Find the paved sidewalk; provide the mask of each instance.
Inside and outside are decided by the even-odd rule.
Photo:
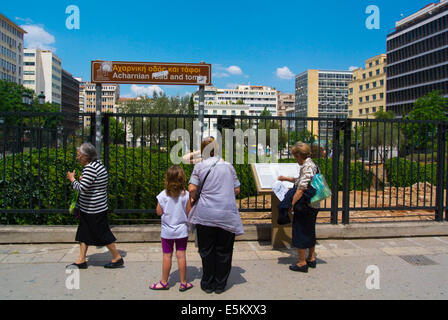
[[[223,294],[206,294],[200,289],[201,261],[194,244],[190,242],[187,251],[188,279],[196,287],[186,292],[179,292],[179,275],[175,258],[169,283],[170,291],[154,291],[147,289],[150,284],[160,280],[162,255],[160,243],[117,243],[118,248],[125,260],[125,268],[109,270],[102,267],[111,257],[106,248],[89,247],[88,256],[89,269],[80,271],[80,289],[67,289],[66,282],[74,273],[66,273],[65,266],[75,261],[78,255],[79,245],[72,244],[0,245],[0,299],[122,299],[179,300],[183,299],[194,300],[259,300],[336,299],[448,299],[448,237],[421,237],[413,238],[342,240],[320,240],[316,250],[318,264],[316,269],[310,269],[307,274],[289,271],[288,266],[297,260],[296,249],[272,250],[269,243],[253,241],[240,241],[235,243],[233,266],[226,290]],[[367,288],[371,281],[379,271],[379,289]]]

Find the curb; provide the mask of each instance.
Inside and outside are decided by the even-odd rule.
[[[347,225],[329,225],[317,224],[316,229],[317,239],[337,239],[382,238],[425,236],[448,236],[448,222],[397,222],[393,223],[355,223]],[[0,225],[0,244],[21,244],[44,243],[74,243],[76,234],[77,226],[24,226]],[[160,225],[133,225],[131,226],[111,226],[111,229],[117,239],[117,243],[134,242],[160,242]],[[236,241],[271,241],[272,228],[272,224],[254,224],[244,226],[245,234],[236,237]],[[190,234],[189,240],[194,242],[194,235]]]

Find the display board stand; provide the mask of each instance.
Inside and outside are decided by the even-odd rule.
[[[273,249],[290,248],[292,241],[292,224],[280,225],[277,222],[279,213],[278,209],[278,205],[280,201],[275,194],[271,188],[266,187],[266,184],[263,183],[263,177],[259,170],[257,170],[257,166],[262,164],[251,164],[252,173],[255,179],[256,188],[258,193],[261,194],[271,195],[271,208],[272,212],[271,231],[271,244]],[[278,172],[291,172],[291,165],[297,167],[297,176],[299,171],[299,166],[296,164],[272,164],[277,166],[276,170],[280,171]],[[291,221],[293,220],[293,215],[289,214]],[[288,176],[288,173],[284,174],[278,174],[281,175]],[[284,167],[285,171],[281,169]],[[289,166],[287,168],[284,166]]]

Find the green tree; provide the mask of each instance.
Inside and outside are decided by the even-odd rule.
[[[360,149],[367,151],[375,149],[379,158],[382,163],[385,161],[389,151],[391,152],[393,148],[399,148],[403,147],[405,142],[403,138],[400,141],[399,137],[404,135],[400,132],[402,129],[398,122],[386,121],[395,118],[395,114],[391,111],[384,111],[382,108],[374,114],[377,121],[373,122],[367,122],[359,129],[359,133],[356,139]]]
[[[448,119],[447,115],[448,111],[448,98],[443,97],[442,91],[434,91],[418,99],[415,103],[413,108],[406,117],[406,119],[413,120],[436,120],[447,121]],[[424,124],[407,124],[405,127],[405,131],[410,145],[415,146],[415,148],[423,150],[427,149],[428,145],[432,140],[436,133],[438,125],[430,123]]]

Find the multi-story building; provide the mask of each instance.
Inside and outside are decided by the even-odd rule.
[[[61,111],[64,112],[79,113],[79,83],[70,73],[65,70],[62,70],[62,74],[61,107]],[[78,118],[72,115],[67,115],[64,120],[64,128],[69,132],[73,132],[78,128],[79,122]]]
[[[102,112],[115,112],[117,111],[119,95],[120,95],[120,88],[119,84],[102,84]],[[83,104],[82,111],[86,113],[92,113],[96,112],[96,85],[97,84],[83,81],[80,78],[80,100]],[[90,126],[90,119],[86,118],[86,121],[84,122],[85,126]],[[81,105],[80,108],[81,111]]]
[[[60,105],[62,101],[62,60],[49,50],[33,49],[24,48],[24,78],[23,82],[24,86],[33,90],[38,94],[42,92],[44,93],[46,102],[54,103]]]
[[[360,68],[353,70],[353,80],[349,83],[348,106],[349,118],[374,118],[374,114],[381,109],[385,110],[386,76],[386,54],[381,54],[365,60],[365,68]]]
[[[398,116],[404,116],[412,109],[416,100],[426,94],[435,90],[441,90],[445,96],[448,96],[448,0],[442,0],[437,3],[432,3],[415,13],[396,22],[394,31],[387,35],[387,70],[386,109],[392,111]]]
[[[85,97],[84,92],[85,94],[85,88],[86,82],[83,82],[82,78],[78,77],[74,77],[76,78],[74,79],[78,81],[79,90],[78,91],[79,111],[81,113],[85,112],[84,111],[84,101]]]
[[[306,118],[310,117],[317,118],[341,118],[343,119],[348,117],[348,85],[352,78],[352,71],[346,71],[312,70],[308,70],[295,76],[295,116]],[[295,125],[297,130],[310,130],[313,134],[324,136],[327,134],[331,136],[332,123],[323,121],[319,122],[319,126],[315,123],[303,121],[298,121]]]
[[[0,75],[0,80],[4,80],[21,84],[23,84],[23,66],[24,34],[27,32],[6,17],[0,13],[0,59],[1,64]]]
[[[277,91],[271,87],[265,86],[239,85],[234,89],[221,89],[210,86],[205,86],[204,95],[205,105],[218,105],[227,106],[231,109],[235,104],[246,105],[250,107],[246,115],[253,116],[257,116],[261,114],[265,108],[270,112],[272,116],[277,116]],[[194,98],[195,108],[197,111],[199,100],[198,93],[194,93]]]
[[[278,98],[277,115],[282,117],[289,116],[295,116],[295,95],[290,93],[283,93],[279,91],[278,92]],[[291,122],[289,121],[283,120],[282,123],[282,128],[286,128],[288,124],[288,122],[291,127]]]
[[[62,72],[62,99],[61,108],[62,112],[73,112],[78,113],[80,108],[79,101],[79,83],[70,73],[63,69]]]
[[[240,116],[249,115],[250,110],[250,106],[245,104],[223,105],[225,104],[206,104],[204,107],[204,115],[211,115],[216,117],[207,118],[207,116],[204,120],[204,136],[210,136],[217,137],[218,125],[217,117],[221,116],[223,118],[230,116]]]

